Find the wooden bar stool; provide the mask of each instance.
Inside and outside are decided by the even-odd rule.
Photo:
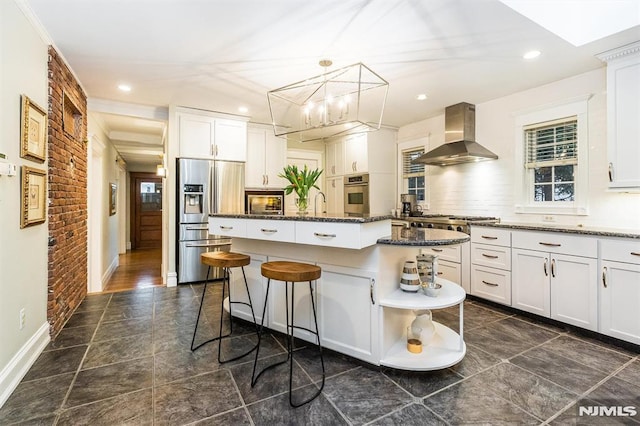
[[[243,254],[231,252],[218,251],[201,253],[201,263],[208,266],[206,282],[204,286],[196,323],[191,344],[191,350],[193,351],[210,342],[220,340],[218,347],[218,363],[224,363],[236,360],[249,354],[258,347],[260,337],[257,326],[255,316],[245,272],[243,267],[250,263],[250,256]],[[248,351],[242,354],[226,360],[221,360],[221,341],[223,338],[230,337],[233,332],[231,309],[232,304],[241,304],[249,306],[258,337],[258,343]],[[201,343],[194,347],[197,330],[205,298],[206,290],[209,283],[209,277],[211,272],[211,268],[223,268],[223,282],[221,302],[220,325],[218,336]],[[248,299],[248,302],[235,301],[231,301],[229,271],[233,267],[240,267],[242,271],[243,277]],[[228,334],[222,335],[225,292],[225,287],[229,292],[229,314],[230,330]]]
[[[254,387],[259,377],[267,370],[289,361],[289,402],[292,407],[299,407],[313,400],[322,392],[325,382],[325,370],[319,333],[313,292],[312,281],[317,280],[321,275],[321,268],[315,265],[297,262],[281,261],[274,261],[261,264],[261,274],[268,279],[262,319],[259,331],[259,339],[253,367],[251,386]],[[269,293],[271,279],[285,282],[285,298],[287,333],[287,359],[265,367],[256,376],[256,368],[259,355],[260,345]],[[293,351],[293,332],[296,328],[308,331],[316,336],[322,370],[322,383],[320,389],[309,398],[299,403],[294,403],[292,399]],[[297,282],[308,282],[312,306],[315,331],[301,326],[294,325],[294,290]],[[291,286],[291,306],[287,303],[289,299],[288,294],[289,282]],[[289,318],[289,308],[292,312]]]

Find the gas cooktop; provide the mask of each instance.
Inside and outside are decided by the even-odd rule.
[[[423,216],[408,217],[404,219],[409,221],[412,227],[427,228],[442,229],[453,230],[469,234],[470,232],[469,224],[474,222],[495,223],[501,222],[498,217],[480,216],[445,215],[421,215]]]

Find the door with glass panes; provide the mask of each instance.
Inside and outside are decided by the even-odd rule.
[[[131,173],[131,239],[132,249],[143,248],[161,247],[162,241],[162,179],[151,173]]]

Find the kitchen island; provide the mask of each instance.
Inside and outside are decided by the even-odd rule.
[[[462,338],[462,305],[466,292],[457,284],[438,277],[437,282],[444,285],[439,297],[429,297],[422,293],[406,293],[399,290],[400,275],[405,261],[414,260],[421,251],[436,246],[442,247],[462,244],[469,240],[469,236],[461,232],[427,229],[392,229],[390,215],[368,215],[364,217],[353,217],[338,215],[286,215],[282,216],[216,214],[209,217],[209,232],[216,235],[226,235],[232,237],[232,250],[250,255],[251,263],[245,269],[256,314],[262,315],[267,280],[260,275],[261,262],[280,260],[314,263],[322,268],[322,276],[315,285],[314,297],[316,297],[321,339],[323,346],[373,364],[413,370],[429,370],[443,368],[456,364],[464,357],[466,347]],[[414,309],[439,309],[459,304],[460,323],[458,332],[436,323],[438,334],[420,354],[409,353],[405,348],[406,328],[415,318]],[[272,286],[269,298],[265,323],[273,330],[285,332],[284,286]],[[309,329],[312,322],[311,295],[301,287],[295,294],[296,322]],[[243,290],[242,275],[236,273],[232,278],[232,291],[242,300]],[[251,318],[250,313],[241,307],[234,310],[234,315],[247,320]],[[313,336],[303,330],[296,330],[296,336],[304,340],[314,341]]]

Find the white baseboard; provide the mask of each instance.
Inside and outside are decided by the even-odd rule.
[[[167,277],[166,286],[169,287],[175,287],[178,285],[177,276],[177,272],[169,272],[167,273]]]
[[[0,409],[19,384],[22,379],[27,373],[50,341],[49,329],[50,325],[46,321],[27,342],[22,347],[3,369],[0,373]]]
[[[105,272],[102,277],[101,284],[101,289],[103,290],[106,286],[109,280],[119,265],[119,256],[115,256],[112,262],[109,266],[107,270]]]

